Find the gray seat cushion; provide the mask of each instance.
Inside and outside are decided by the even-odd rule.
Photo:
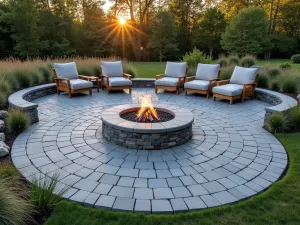
[[[186,62],[182,62],[178,63],[179,62],[167,62],[165,73],[165,77],[170,77],[177,78],[181,76],[185,76],[187,65],[187,63]]]
[[[72,90],[76,90],[80,89],[93,87],[93,83],[85,80],[79,79],[74,79],[70,80],[70,85]]]
[[[160,79],[159,79],[155,81],[155,85],[158,86],[156,85],[161,86],[177,86],[178,82],[178,78],[170,77],[165,77]]]
[[[184,84],[184,88],[192,89],[201,90],[208,90],[209,85],[209,81],[203,80],[192,80],[194,81],[187,82]]]
[[[123,76],[123,72],[122,63],[121,61],[118,61],[114,62],[101,62],[102,68],[102,74],[111,77],[121,77]]]
[[[225,85],[217,86],[213,88],[213,93],[229,96],[234,96],[241,95],[241,94],[243,90],[243,85],[235,84],[227,84]]]
[[[121,77],[110,77],[109,80],[109,85],[112,86],[116,87],[119,86],[130,86],[132,85],[132,81],[128,79]]]
[[[242,85],[245,84],[254,83],[257,75],[258,68],[248,68],[240,67],[236,66],[234,70],[233,74],[230,80],[230,83],[233,84],[238,84]]]
[[[203,64],[199,63],[197,69],[196,76],[196,80],[205,80],[216,79],[218,78],[218,74],[220,69],[220,65],[218,64]]]
[[[54,68],[56,73],[58,77],[59,78],[76,79],[77,79],[79,75],[77,69],[76,64],[75,62],[72,62],[68,63],[54,63]]]

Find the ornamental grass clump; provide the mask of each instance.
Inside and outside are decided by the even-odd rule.
[[[263,74],[259,74],[257,81],[257,86],[263,88],[268,88],[269,86],[269,77],[265,74],[261,73]]]
[[[4,93],[7,97],[10,93],[11,95],[12,89],[11,84],[7,81],[2,78],[1,80],[0,78],[0,93]]]
[[[221,80],[225,80],[230,79],[233,73],[234,69],[235,66],[231,65],[231,66],[222,67],[221,70],[220,78]]]
[[[242,67],[250,67],[256,64],[256,58],[254,56],[250,55],[247,55],[241,58],[241,62],[240,63]]]
[[[295,82],[295,79],[289,78],[284,78],[282,82],[282,84],[281,91],[285,93],[296,93],[298,88],[297,86],[297,82]]]
[[[276,80],[272,82],[270,88],[272,89],[270,90],[276,91],[278,91],[276,92],[280,91],[280,82],[277,80]]]
[[[293,62],[293,63],[298,64],[300,64],[300,54],[296,54],[292,56],[291,59]]]
[[[17,181],[20,179],[20,174],[17,170],[13,165],[13,164],[6,162],[1,162],[0,165],[0,179],[8,179],[12,180]]]
[[[206,55],[201,51],[196,48],[194,48],[192,52],[189,52],[185,54],[182,61],[187,62],[188,66],[191,67],[197,67],[198,63],[208,64],[212,63],[212,59],[211,57]]]
[[[123,72],[132,76],[131,78],[132,78],[136,77],[137,73],[135,67],[129,62],[124,62],[123,65]]]
[[[29,71],[26,69],[18,69],[14,71],[12,75],[15,77],[18,82],[21,89],[30,87],[32,84],[33,83],[32,78],[30,75],[30,71]]]
[[[0,108],[1,110],[6,108],[7,98],[7,96],[3,93],[0,92]]]
[[[7,225],[19,225],[32,224],[33,221],[31,217],[33,210],[32,206],[27,201],[24,197],[20,195],[23,191],[18,188],[19,186],[18,182],[5,178],[0,178],[0,224]]]
[[[288,63],[283,63],[285,64],[281,64],[280,67],[282,70],[289,70],[293,67]]]
[[[29,199],[30,203],[34,206],[35,210],[41,215],[45,216],[50,214],[56,205],[62,200],[62,196],[68,191],[70,187],[66,185],[62,186],[58,186],[60,185],[59,180],[59,175],[60,174],[56,173],[51,177],[47,175],[48,174],[41,176],[36,176],[32,179],[29,190]]]
[[[225,67],[228,66],[229,62],[228,64],[228,60],[225,56],[221,56],[217,61],[218,65],[219,63],[221,67]]]
[[[231,55],[228,57],[228,61],[230,65],[239,65],[240,63],[240,58],[236,55]]]
[[[9,83],[13,91],[16,91],[20,89],[20,85],[16,76],[14,76],[13,72],[7,72],[3,74],[3,79]]]
[[[44,81],[44,77],[40,71],[38,70],[32,70],[31,73],[30,77],[31,75],[32,84],[34,85],[38,85],[43,83]]]
[[[284,130],[286,127],[286,119],[284,114],[282,113],[275,113],[271,115],[268,120],[268,126],[270,130],[270,131],[275,133],[284,131]]]
[[[6,123],[8,128],[8,131],[13,133],[16,134],[20,134],[20,133],[28,128],[30,124],[30,120],[27,114],[19,110],[14,109],[14,110],[9,111],[8,115],[6,119]]]
[[[88,68],[81,67],[77,69],[79,70],[78,71],[79,75],[88,76],[94,76],[94,74],[93,70]]]
[[[270,76],[272,78],[277,78],[279,75],[280,77],[281,71],[279,68],[273,67],[275,68],[271,68],[267,69],[267,73],[269,77]]]
[[[300,130],[300,107],[295,107],[291,109],[287,115],[289,127],[292,131],[299,132]]]

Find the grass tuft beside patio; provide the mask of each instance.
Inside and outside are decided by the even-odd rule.
[[[209,224],[213,225],[217,224],[232,225],[251,224],[255,225],[262,224],[300,224],[300,145],[299,147],[300,133],[297,134],[277,134],[276,136],[282,143],[288,152],[290,160],[290,166],[287,175],[281,180],[275,183],[265,192],[249,199],[236,204],[184,214],[172,215],[151,215],[147,216],[142,214],[123,213],[107,211],[95,209],[85,208],[74,203],[63,201],[56,207],[52,216],[46,223],[48,225],[94,225],[98,224],[121,225],[162,225],[205,224]]]

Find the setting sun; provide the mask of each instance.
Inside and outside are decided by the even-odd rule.
[[[119,24],[121,25],[125,25],[126,24],[126,20],[123,18],[119,18]]]

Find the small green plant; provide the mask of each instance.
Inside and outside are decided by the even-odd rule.
[[[131,63],[127,62],[125,63],[123,63],[123,72],[128,74],[132,76],[132,78],[136,77],[136,75],[137,73],[135,68]]]
[[[32,84],[34,85],[38,85],[42,83],[43,83],[44,79],[44,77],[40,71],[38,70],[32,70],[31,73]]]
[[[16,181],[9,180],[11,179],[0,178],[0,224],[7,225],[23,225],[28,224],[33,221],[30,215],[33,211],[33,209],[31,205],[27,202],[25,198],[17,194],[22,192],[23,191],[18,188],[18,183],[16,183]]]
[[[227,67],[222,67],[221,70],[220,78],[221,80],[225,80],[230,79],[234,70],[234,66],[225,66]]]
[[[276,91],[280,91],[280,84],[278,80],[276,80],[272,82],[271,85],[271,90]]]
[[[192,52],[186,53],[184,57],[183,56],[183,61],[187,63],[189,67],[197,67],[198,63],[210,64],[212,62],[212,58],[206,55],[198,49],[194,48]]]
[[[12,132],[16,134],[20,134],[23,131],[28,128],[30,124],[30,120],[27,114],[26,114],[21,111],[16,109],[14,110],[9,111],[8,116],[6,119],[6,122],[9,132]]]
[[[18,181],[20,178],[20,174],[14,166],[10,163],[6,162],[2,162],[1,164],[0,162],[0,179],[4,179],[8,178],[12,180]]]
[[[282,71],[278,68],[270,68],[270,70],[269,68],[267,72],[268,76],[269,76],[273,78],[275,78],[279,76],[281,72]]]
[[[32,79],[30,75],[30,71],[26,70],[21,70],[19,69],[14,71],[13,76],[15,77],[19,84],[20,88],[27,88],[31,86],[32,84]]]
[[[7,101],[7,96],[3,93],[0,92],[0,109],[4,109],[6,105]]]
[[[228,60],[225,56],[221,56],[217,61],[218,65],[219,63],[221,67],[225,67],[228,66],[229,62],[228,64]]]
[[[298,64],[300,63],[300,54],[296,54],[292,56],[291,59],[293,62],[293,63]]]
[[[280,67],[282,70],[289,70],[293,67],[288,63],[283,63],[285,64],[281,64]]]
[[[56,173],[54,175],[50,177],[46,175],[46,176],[34,176],[30,185],[29,195],[29,199],[31,203],[39,214],[42,215],[49,215],[57,204],[62,200],[62,196],[69,190],[69,186],[65,186],[59,187],[59,175],[60,174]]]
[[[284,79],[282,85],[282,92],[287,93],[297,93],[297,82],[296,84],[295,79],[287,78],[288,79]]]
[[[271,131],[277,133],[275,132],[280,132],[284,130],[286,122],[286,119],[283,113],[275,113],[271,115],[268,120],[268,124],[269,128]]]
[[[259,74],[257,81],[257,86],[263,88],[268,88],[269,84],[269,79],[267,75],[263,74]]]
[[[100,77],[100,65],[96,65],[98,66],[93,66],[92,71],[93,69],[94,76],[99,77]]]
[[[195,76],[196,74],[197,68],[188,68],[188,72],[187,75],[190,76]]]
[[[228,57],[228,61],[230,65],[239,65],[240,63],[240,58],[236,55],[231,55]]]
[[[81,68],[83,67],[79,68],[78,67],[78,72],[80,75],[89,76],[94,76],[94,74],[92,70],[87,68]]]
[[[247,55],[241,58],[241,66],[246,67],[250,67],[256,64],[256,59],[255,57],[250,55]]]
[[[9,82],[3,79],[1,80],[0,81],[0,92],[6,94],[7,96],[12,92],[12,88]]]
[[[289,126],[293,131],[299,132],[300,130],[300,107],[295,107],[291,109],[288,114]]]

